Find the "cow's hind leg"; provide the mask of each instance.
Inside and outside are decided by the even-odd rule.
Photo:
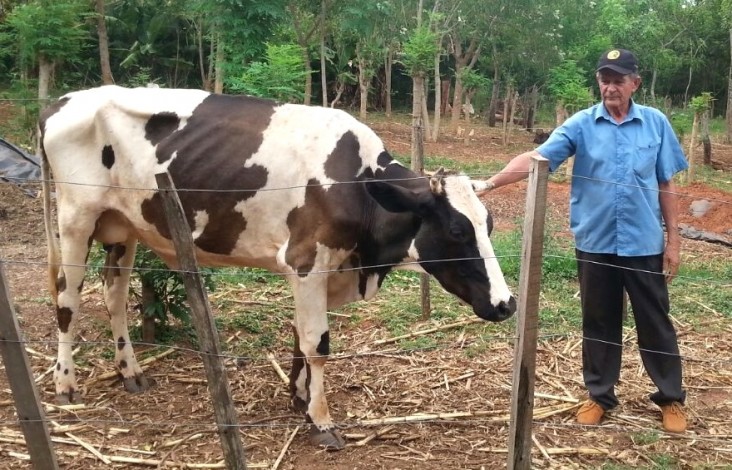
[[[296,310],[295,326],[296,336],[295,354],[290,378],[291,382],[292,403],[295,408],[305,408],[306,420],[312,423],[310,437],[312,444],[330,449],[337,450],[345,448],[345,441],[333,424],[328,408],[324,384],[324,368],[329,352],[329,334],[326,311],[327,279],[323,274],[310,274],[292,281]]]
[[[127,306],[129,283],[131,272],[135,257],[137,242],[136,238],[130,238],[126,242],[110,245],[104,245],[107,252],[104,270],[104,289],[105,303],[110,317],[112,333],[115,343],[115,365],[121,376],[125,388],[128,392],[135,393],[146,390],[149,386],[147,381],[137,361],[129,335],[127,319]]]
[[[79,312],[80,296],[83,284],[85,272],[85,266],[92,239],[95,217],[86,215],[80,212],[70,214],[62,209],[60,204],[58,213],[61,256],[61,264],[56,282],[57,292],[56,311],[58,326],[58,353],[57,362],[54,369],[54,381],[56,392],[56,399],[59,404],[68,404],[79,400],[72,350],[75,339],[76,324]]]

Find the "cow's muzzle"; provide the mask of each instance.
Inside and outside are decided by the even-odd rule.
[[[475,313],[481,318],[488,321],[497,322],[503,321],[511,317],[515,312],[517,308],[515,297],[511,296],[508,301],[502,301],[495,307],[491,305],[491,308],[485,309],[474,309]]]

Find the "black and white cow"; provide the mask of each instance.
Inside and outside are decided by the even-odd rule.
[[[258,267],[285,274],[294,292],[296,343],[290,379],[293,406],[306,413],[315,443],[340,449],[344,444],[329,415],[324,388],[324,365],[329,354],[329,333],[326,311],[349,302],[374,297],[387,273],[395,267],[423,270],[435,277],[444,288],[472,306],[477,316],[494,322],[506,319],[516,310],[516,303],[504,280],[489,239],[493,220],[474,192],[477,187],[465,176],[439,173],[426,180],[393,160],[373,131],[344,112],[325,108],[283,104],[251,97],[217,95],[195,90],[133,89],[109,86],[67,94],[41,114],[40,125],[45,172],[53,171],[57,193],[58,241],[51,225],[48,185],[44,188],[51,288],[56,306],[59,333],[58,358],[54,375],[57,398],[62,403],[75,401],[78,394],[71,352],[87,255],[93,239],[107,245],[104,294],[116,347],[115,362],[127,391],[138,392],[148,387],[129,340],[126,314],[129,276],[138,240],[175,268],[177,262],[154,176],[167,170],[179,192],[201,265]]]

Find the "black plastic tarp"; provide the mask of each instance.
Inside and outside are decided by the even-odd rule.
[[[39,157],[28,153],[16,146],[0,138],[0,180],[9,182],[18,185],[27,193],[34,197],[37,191],[31,188],[28,183],[36,183],[41,179],[40,161]]]

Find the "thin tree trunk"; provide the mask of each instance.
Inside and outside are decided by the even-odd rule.
[[[655,103],[655,87],[657,76],[657,70],[654,66],[652,74],[652,78],[650,86],[650,97],[653,103],[654,101]]]
[[[699,114],[697,111],[694,116],[691,135],[687,154],[689,167],[687,171],[687,176],[686,183],[693,183],[695,179],[695,171],[696,173],[694,153],[698,131],[699,123]]]
[[[434,86],[435,92],[434,117],[431,138],[431,142],[437,142],[439,134],[439,129],[441,118],[441,111],[442,113],[441,104],[442,98],[441,94],[442,88],[442,81],[440,73],[440,52],[438,51],[435,56],[434,67],[435,84]]]
[[[95,7],[97,15],[97,30],[99,42],[99,47],[102,82],[106,85],[113,84],[114,82],[111,69],[109,51],[109,44],[105,14],[105,4],[104,0],[95,0]]]
[[[504,99],[502,127],[502,134],[503,146],[507,145],[508,139],[508,126],[509,114],[512,113],[510,109],[512,99],[513,95],[513,86],[509,83],[506,88],[506,93]]]
[[[320,37],[320,59],[321,81],[322,99],[323,107],[328,107],[327,79],[326,74],[326,56],[325,52],[326,24],[325,20],[326,16],[326,0],[321,0]]]
[[[302,51],[303,61],[305,69],[305,75],[306,83],[305,81],[304,100],[304,105],[311,105],[312,85],[312,67],[310,63],[309,55],[307,47],[302,47]]]
[[[730,54],[730,65],[728,77],[728,93],[727,102],[726,117],[727,139],[727,143],[732,144],[732,26],[730,26],[729,32]]]
[[[39,56],[38,86],[38,97],[43,107],[47,104],[45,101],[49,96],[50,82],[54,67],[54,63],[46,60],[45,56]]]
[[[423,83],[424,91],[422,95],[422,114],[424,127],[423,136],[423,140],[425,135],[428,136],[431,134],[430,123],[427,102],[427,98],[429,87],[429,81],[427,77],[425,77]]]
[[[487,119],[489,127],[496,127],[496,113],[498,105],[498,100],[500,89],[499,73],[497,64],[494,69],[494,76],[491,97],[488,113],[488,119]]]
[[[424,83],[424,77],[420,74],[416,74],[413,78],[412,129],[412,143],[411,156],[412,160],[411,165],[412,170],[421,174],[424,170],[423,153],[423,134],[423,109]]]
[[[709,131],[709,123],[711,111],[709,110],[705,110],[702,116],[701,125],[701,141],[703,144],[704,155],[703,158],[703,164],[706,166],[711,166],[712,160],[712,149],[710,136]]]
[[[223,89],[224,71],[223,66],[225,58],[225,54],[223,42],[220,34],[218,34],[216,44],[215,74],[214,93],[219,94],[223,93]]]
[[[453,93],[453,100],[451,117],[451,121],[450,123],[453,128],[457,125],[462,110],[463,90],[462,82],[460,76],[463,66],[456,63],[455,81],[455,85]]]
[[[194,26],[196,29],[196,34],[198,53],[199,65],[201,77],[202,88],[207,91],[211,91],[210,66],[207,70],[205,63],[206,63],[204,51],[203,34],[203,24],[195,21],[194,19]],[[209,66],[211,63],[211,51],[209,54]]]
[[[357,50],[356,52],[359,65],[359,78],[360,100],[360,108],[359,115],[362,119],[366,117],[367,113],[368,95],[370,82],[367,71],[368,65],[365,59],[361,54],[360,48],[357,45]]]
[[[391,117],[392,111],[392,101],[391,97],[392,81],[392,69],[394,53],[393,46],[390,44],[387,54],[385,62],[385,80],[386,94],[385,113],[386,117]]]

